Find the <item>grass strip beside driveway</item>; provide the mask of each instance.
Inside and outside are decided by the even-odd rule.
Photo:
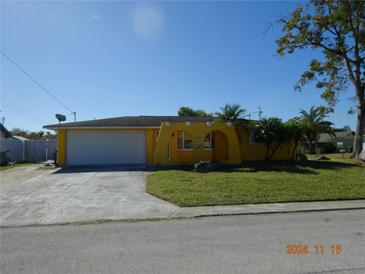
[[[333,200],[358,199],[365,199],[365,164],[332,160],[330,161],[306,161],[301,163],[293,162],[271,162],[247,163],[239,167],[229,168],[219,171],[204,173],[197,173],[192,171],[176,170],[159,170],[147,176],[147,192],[158,197],[183,207],[196,206],[264,203]]]

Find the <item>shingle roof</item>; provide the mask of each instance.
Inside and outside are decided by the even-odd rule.
[[[12,136],[14,140],[15,139],[22,141],[28,141],[29,139],[25,137],[17,135],[14,135]]]
[[[43,128],[51,129],[64,128],[90,127],[153,127],[159,127],[162,122],[204,122],[213,121],[214,117],[209,116],[201,117],[192,117],[170,116],[125,116],[112,118],[89,120],[85,121],[63,123],[43,126]]]
[[[6,138],[10,138],[12,135],[5,127],[2,123],[0,123],[0,127],[1,137]]]
[[[335,136],[325,133],[320,134],[318,142],[320,143],[324,143],[333,142],[344,138],[352,135],[352,132],[350,131],[343,131],[341,132],[334,132]]]

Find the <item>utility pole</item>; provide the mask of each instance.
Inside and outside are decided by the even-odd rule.
[[[74,120],[75,123],[76,121],[76,112],[73,112]]]
[[[259,111],[258,112],[259,118],[261,121],[263,111],[261,110],[261,106],[259,106]]]

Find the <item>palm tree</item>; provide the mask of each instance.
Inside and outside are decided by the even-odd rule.
[[[293,118],[286,122],[284,125],[286,129],[288,145],[290,144],[290,141],[294,142],[294,146],[292,152],[292,159],[295,159],[296,151],[298,147],[298,145],[304,141],[305,139],[305,135],[308,130],[308,128],[306,124],[300,120],[298,119]]]
[[[308,112],[302,109],[300,111],[300,117],[297,118],[306,125],[306,137],[309,143],[309,149],[311,153],[314,153],[317,148],[318,139],[320,133],[327,133],[333,135],[333,130],[330,126],[334,125],[330,122],[323,119],[327,116],[323,111],[323,107],[318,107],[312,106]],[[313,142],[315,146],[313,148]]]
[[[226,122],[237,122],[242,116],[246,111],[245,109],[240,106],[240,104],[226,104],[222,107],[221,107],[219,111],[215,113],[219,121]]]
[[[266,160],[270,160],[273,156],[275,152],[281,144],[287,140],[287,136],[286,129],[284,125],[281,120],[281,119],[273,117],[274,118],[263,118],[257,122],[257,126],[255,132],[255,139],[259,142],[264,143],[266,147]],[[271,148],[271,153],[269,152]]]

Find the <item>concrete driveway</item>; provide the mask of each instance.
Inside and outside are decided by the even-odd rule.
[[[178,207],[148,194],[145,191],[145,177],[148,172],[144,171],[131,171],[121,167],[87,168],[77,168],[49,170],[40,170],[38,165],[11,169],[0,173],[0,194],[1,226],[17,226],[22,225],[79,222],[98,220],[161,218],[168,217],[176,211]]]

